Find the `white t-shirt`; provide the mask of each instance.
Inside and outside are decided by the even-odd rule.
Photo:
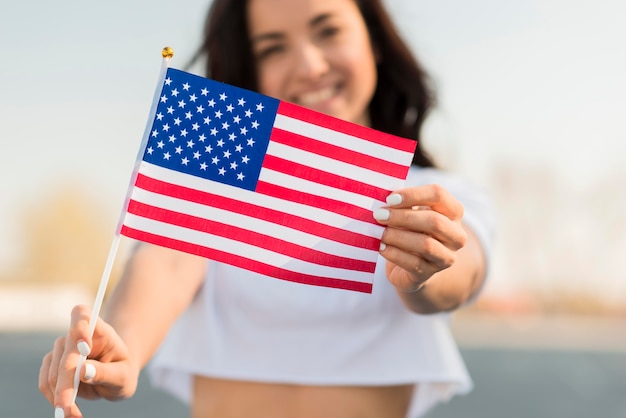
[[[408,417],[418,417],[435,404],[471,390],[472,382],[449,329],[449,314],[418,315],[406,309],[385,276],[384,259],[379,256],[372,294],[298,284],[271,278],[209,260],[204,286],[186,312],[177,320],[149,366],[153,384],[170,392],[185,402],[190,402],[192,377],[196,374],[231,379],[314,385],[373,385],[416,384],[416,390]],[[437,183],[445,187],[465,206],[464,222],[478,235],[488,257],[491,244],[492,222],[491,210],[483,193],[459,179],[437,170],[411,168],[406,185]]]

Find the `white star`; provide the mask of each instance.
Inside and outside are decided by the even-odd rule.
[[[230,158],[231,154],[229,150],[227,150],[223,152],[223,156],[226,158]]]
[[[200,142],[204,142],[206,138],[207,137],[203,134],[200,134],[199,138],[198,138]]]
[[[160,101],[160,102],[164,103],[167,102],[168,98],[165,95],[161,96]]]
[[[217,136],[218,132],[216,128],[212,128],[210,132],[212,136]]]
[[[181,163],[184,165],[188,165],[189,160],[187,159],[189,158],[185,157],[181,160]]]
[[[212,164],[217,165],[219,162],[219,158],[217,157],[213,157],[212,160]]]
[[[204,162],[203,161],[200,165],[201,170],[202,170],[206,171],[207,167],[207,164]]]
[[[172,114],[174,112],[174,108],[171,106],[167,108],[167,112],[168,114]]]
[[[183,89],[186,91],[189,90],[190,86],[188,83],[186,83],[183,85]]]
[[[192,94],[189,99],[191,102],[195,102],[197,100],[197,96],[194,95],[196,94]]]
[[[260,103],[256,105],[257,112],[258,111],[263,111],[264,107],[262,103]]]
[[[220,175],[224,176],[226,171],[224,168],[220,168],[218,171]]]
[[[185,115],[186,120],[187,119],[191,119],[192,118],[192,114],[189,110]]]
[[[210,124],[211,120],[209,117],[205,117],[204,120],[204,124],[208,124],[206,125]]]
[[[228,104],[226,108],[227,110],[227,111],[232,113],[234,109],[235,108],[231,105],[233,104],[229,104],[229,106]]]
[[[177,154],[181,154],[183,150],[181,146],[177,146],[179,147],[176,147],[175,152]]]
[[[221,101],[225,101],[227,97],[228,96],[224,93],[221,93],[220,95],[220,99]]]
[[[193,141],[194,140],[190,140],[187,142],[187,146],[190,148],[193,148],[195,144]]]
[[[242,152],[243,147],[239,144],[237,146],[236,144],[235,150],[238,152]]]
[[[173,95],[171,96],[177,97],[179,92],[177,91],[179,90],[175,89],[173,90],[172,90],[171,94]]]
[[[176,137],[174,135],[170,135],[169,138],[169,142],[175,143],[174,142],[176,141]]]
[[[167,77],[169,78],[165,79],[165,85],[169,86],[170,85],[172,81],[171,78]]]
[[[180,135],[184,137],[186,137],[188,133],[186,129],[182,129],[184,130],[181,130]]]
[[[196,123],[195,122],[192,126],[192,129],[195,131],[199,130],[199,125]]]
[[[211,146],[209,145],[205,147],[205,152],[210,154],[212,151],[213,150]]]
[[[239,173],[237,176],[237,179],[241,181],[243,181],[244,177],[245,177],[243,173]]]
[[[234,141],[236,139],[236,135],[234,133],[230,133],[229,135],[229,139],[230,141]]]
[[[179,126],[181,122],[180,117],[179,119],[178,117],[174,119],[174,122],[176,126]]]
[[[165,152],[167,153],[164,153],[163,157],[165,160],[169,160],[171,156],[169,152]]]
[[[217,142],[217,144],[219,147],[223,147],[224,145],[224,141],[221,139],[220,138]]]
[[[243,163],[247,164],[249,161],[250,160],[248,156],[243,156],[242,159],[242,163]]]
[[[186,104],[184,100],[182,100],[178,102],[178,106],[181,108],[184,108]]]
[[[208,103],[209,106],[211,107],[215,107],[215,101],[212,99],[210,99]]]
[[[163,115],[160,111],[156,116],[158,121],[162,120],[163,116]]]
[[[215,117],[219,119],[221,118],[222,114],[223,113],[219,110],[215,112]]]
[[[204,111],[204,107],[201,105],[199,106],[197,106],[197,113],[202,113]]]
[[[238,101],[239,106],[244,106],[246,102],[244,98],[240,98]]]
[[[228,129],[230,125],[229,126],[228,122],[224,122],[223,124],[222,122],[222,129],[226,130]]]
[[[230,168],[234,170],[236,170],[236,169],[238,166],[238,164],[234,161],[230,164]]]
[[[158,131],[157,130],[153,130],[152,133],[152,137],[156,137],[158,135]]]
[[[241,119],[238,115],[234,117],[233,120],[235,123],[239,124],[241,120]]]
[[[208,95],[208,90],[205,88],[204,87],[201,91],[201,95],[204,96]]]
[[[247,129],[246,127],[242,127],[241,129],[240,127],[240,131],[242,135],[246,135],[247,133]]]
[[[199,159],[201,155],[202,154],[198,151],[195,151],[193,155],[194,159]]]
[[[251,138],[247,140],[247,145],[249,146],[253,146],[255,143],[254,139]]]
[[[247,117],[251,117],[252,115],[252,111],[249,109],[245,111],[245,116]]]
[[[252,128],[256,129],[260,126],[259,125],[258,121],[253,121],[251,125],[252,125]]]
[[[147,153],[150,155],[152,155],[154,151],[152,147],[148,147],[150,148],[147,148]]]
[[[167,132],[168,130],[169,132],[169,124],[165,123],[167,124],[163,125],[162,130]]]

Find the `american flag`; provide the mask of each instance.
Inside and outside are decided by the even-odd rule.
[[[121,234],[139,240],[198,255],[275,278],[314,285],[370,292],[383,228],[372,218],[372,210],[384,205],[385,198],[392,191],[403,186],[416,144],[412,141],[353,124],[260,94],[170,68],[166,72],[151,128],[129,192],[128,205],[122,219]]]

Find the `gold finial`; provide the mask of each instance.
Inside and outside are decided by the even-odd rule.
[[[171,59],[173,57],[174,53],[174,51],[172,47],[167,46],[162,49],[162,57]]]

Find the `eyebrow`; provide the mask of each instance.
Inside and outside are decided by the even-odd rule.
[[[259,42],[266,41],[278,40],[284,38],[284,34],[280,32],[269,32],[267,33],[263,33],[259,35],[255,36],[251,38],[251,43],[255,43]],[[323,13],[311,19],[309,23],[309,27],[312,28],[319,25],[331,17],[331,13]]]

